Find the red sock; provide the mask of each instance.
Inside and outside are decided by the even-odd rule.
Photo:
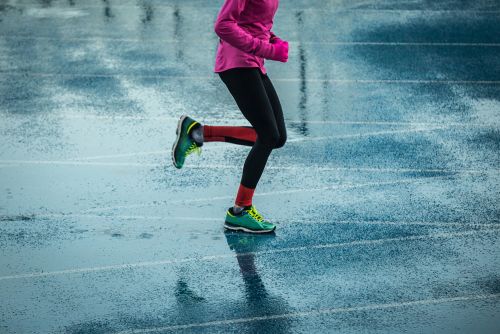
[[[235,205],[242,207],[244,207],[252,205],[252,199],[254,192],[255,189],[249,188],[246,187],[241,184],[240,184],[235,202]]]
[[[243,126],[212,126],[204,125],[203,130],[204,142],[231,142],[239,144],[244,143],[251,144],[255,143],[257,135],[255,129],[251,127]]]

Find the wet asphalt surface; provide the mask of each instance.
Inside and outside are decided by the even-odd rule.
[[[178,117],[185,113],[206,124],[247,125],[225,87],[212,71],[217,40],[212,28],[221,1],[77,1],[0,1],[0,333],[394,333],[498,333],[500,329],[500,207],[500,3],[496,1],[357,1],[281,0],[273,31],[290,42],[291,52],[288,64],[266,62],[269,75],[281,99],[289,132],[286,146],[273,152],[253,199],[260,212],[279,225],[275,235],[258,236],[223,232],[225,210],[232,204],[248,148],[224,143],[206,143],[201,156],[190,156],[185,168],[176,171],[169,156]]]

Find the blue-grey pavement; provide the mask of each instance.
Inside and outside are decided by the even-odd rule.
[[[178,117],[185,113],[206,124],[247,125],[223,83],[212,71],[218,38],[211,28],[223,0],[0,1],[0,333],[402,333],[498,333],[500,329],[500,189],[500,3],[496,1],[354,1],[282,0],[272,30],[291,43],[290,60],[287,64],[267,62],[268,71],[283,104],[288,132],[288,143],[272,154],[253,201],[262,213],[278,225],[276,234],[265,236],[223,232],[224,211],[232,204],[249,148],[222,143],[205,143],[201,156],[191,155],[181,171],[171,165],[170,150]]]

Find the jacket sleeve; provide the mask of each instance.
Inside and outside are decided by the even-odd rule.
[[[233,46],[247,53],[256,55],[267,59],[271,58],[274,52],[274,46],[267,41],[264,41],[254,37],[239,26],[238,21],[241,13],[244,9],[245,5],[248,0],[226,0],[219,13],[214,26],[215,33],[223,40]]]

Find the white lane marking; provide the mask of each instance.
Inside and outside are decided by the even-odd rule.
[[[134,334],[158,332],[182,330],[182,329],[203,328],[215,326],[221,326],[260,321],[269,321],[282,319],[328,315],[343,313],[369,311],[418,306],[457,302],[491,299],[500,298],[500,294],[478,294],[473,295],[453,297],[426,299],[422,300],[402,301],[389,303],[362,305],[364,306],[342,307],[325,309],[321,309],[305,311],[254,317],[231,319],[219,320],[200,323],[194,323],[179,325],[175,325],[137,329],[132,329],[116,332],[116,334]]]
[[[487,228],[500,228],[500,224],[494,223],[457,222],[431,221],[399,221],[355,220],[355,221],[318,218],[313,217],[306,220],[280,219],[278,218],[269,220],[281,226],[285,225],[304,224],[327,224],[334,225],[338,224],[343,225],[386,225],[403,226],[405,225],[449,227]],[[40,214],[28,215],[31,219],[44,218],[91,218],[115,220],[150,220],[169,221],[173,220],[190,221],[219,222],[222,221],[222,217],[214,218],[205,217],[173,216],[157,216],[135,215],[110,215],[88,214],[74,214],[55,213],[51,214]]]
[[[132,152],[127,153],[113,154],[104,155],[90,156],[74,157],[69,159],[69,161],[78,161],[95,160],[113,158],[119,158],[126,157],[150,155],[166,155],[170,153],[170,151],[164,150],[159,150],[157,151]]]
[[[415,122],[393,121],[360,121],[338,120],[290,120],[288,119],[284,121],[288,124],[320,124],[343,125],[373,125],[390,126],[429,127],[441,126],[474,127],[499,127],[499,125],[492,123],[481,123],[453,122],[443,121],[442,123],[434,122]],[[108,120],[112,121],[119,120],[161,121],[178,121],[180,117],[160,116],[119,115],[100,115],[84,114],[62,113],[57,113],[44,116],[48,117],[63,117],[73,119],[89,119]],[[203,115],[191,115],[191,117],[199,120],[205,124],[211,123],[224,124],[233,124],[237,122],[243,123],[235,125],[249,125],[248,121],[242,118],[207,118]],[[27,115],[9,114],[4,117],[17,117],[21,116],[24,120]],[[239,113],[238,109],[230,110],[226,110],[231,113]]]
[[[381,12],[394,13],[422,13],[433,14],[438,13],[469,14],[473,13],[480,14],[496,14],[500,13],[500,10],[482,9],[421,9],[417,8],[411,9],[389,8],[349,8],[331,7],[327,8],[323,7],[291,7],[285,5],[285,6],[279,8],[285,11],[300,11],[336,13],[343,13],[347,12],[360,13],[377,13]],[[187,4],[180,5],[174,4],[154,4],[152,8],[169,8],[205,10],[220,10],[220,6],[195,6]],[[106,5],[79,4],[78,6],[52,6],[51,8],[55,10],[75,9],[80,10],[96,8],[101,9],[106,8]],[[136,9],[140,9],[138,5],[122,4],[111,4],[109,8],[121,8],[126,9],[131,8]],[[19,5],[28,5],[32,6],[33,4],[26,3],[24,4],[16,4]],[[38,9],[42,7],[35,7]]]
[[[287,140],[287,143],[291,143],[309,141],[317,141],[337,139],[351,139],[375,136],[382,136],[394,134],[402,134],[416,132],[428,132],[438,130],[445,130],[449,128],[448,126],[442,126],[438,127],[431,127],[410,129],[392,130],[370,132],[355,134],[339,135],[315,137],[292,138]],[[57,164],[72,164],[81,160],[92,160],[104,158],[127,157],[135,155],[145,155],[168,154],[168,151],[153,151],[149,152],[129,153],[111,155],[106,155],[90,157],[77,157],[64,161],[57,161]],[[0,164],[13,163],[30,163],[27,161],[32,161],[33,164],[44,164],[43,160],[0,160]],[[116,162],[117,166],[123,163]],[[216,143],[220,145],[222,143]]]
[[[496,173],[500,173],[500,169],[483,169],[479,170],[471,169],[449,169],[431,168],[427,169],[423,168],[422,169],[410,168],[378,168],[356,167],[340,167],[332,166],[334,167],[306,165],[284,166],[274,166],[266,166],[266,169],[273,170],[298,170],[302,171],[309,170],[314,172],[317,171],[336,171],[341,172],[346,171],[365,172],[388,173],[469,173],[473,174]],[[241,169],[243,166],[235,165],[223,165],[213,164],[193,165],[187,164],[186,168],[211,169]]]
[[[132,329],[116,332],[114,334],[134,334],[158,332],[182,330],[182,329],[203,328],[215,326],[221,326],[260,321],[269,321],[281,319],[327,315],[355,312],[369,311],[408,307],[456,302],[492,299],[500,297],[500,294],[480,294],[474,295],[430,299],[394,302],[381,304],[372,304],[360,306],[331,308],[327,309],[321,309],[263,316],[243,318],[219,320],[200,323],[193,323],[181,325],[175,325],[137,329]]]
[[[417,183],[424,182],[420,179],[406,179],[402,180],[382,182],[377,182],[354,184],[350,183],[316,188],[300,188],[258,193],[254,195],[254,197],[269,196],[289,194],[336,190],[344,190],[368,187],[384,186],[389,185]],[[82,211],[81,213],[98,212],[120,209],[127,209],[149,207],[153,207],[161,205],[177,204],[189,202],[189,203],[204,202],[210,202],[218,200],[227,200],[234,199],[233,195],[229,196],[215,196],[204,198],[191,198],[175,200],[170,200],[156,201],[153,203],[145,203],[125,205],[93,208]]]
[[[409,84],[478,84],[483,85],[494,84],[492,85],[500,84],[500,80],[437,80],[403,79],[399,80],[395,79],[382,79],[378,80],[362,79],[324,79],[314,78],[303,80],[299,78],[278,78],[272,80],[276,81],[287,82],[299,82],[303,81],[310,82],[326,82],[342,84]]]
[[[382,136],[394,134],[402,134],[416,132],[428,132],[438,130],[445,130],[449,128],[448,126],[441,126],[439,127],[432,127],[408,129],[379,131],[355,134],[339,135],[328,136],[312,137],[294,138],[286,140],[289,143],[311,141],[318,141],[334,139],[350,139],[374,136]],[[76,157],[64,162],[67,164],[71,164],[77,161],[84,160],[91,160],[104,158],[125,157],[136,155],[168,154],[168,151],[153,151],[149,152],[127,153],[122,154],[108,155],[89,157]],[[33,164],[40,164],[44,163],[43,160],[0,160],[0,164],[13,163],[30,163],[27,161],[32,161]],[[58,161],[57,164],[61,164],[64,161]],[[115,163],[118,165],[121,163]]]
[[[81,273],[97,272],[126,269],[130,269],[193,262],[199,262],[210,261],[233,258],[237,256],[252,255],[263,255],[284,253],[324,249],[333,249],[347,247],[371,245],[377,245],[394,242],[414,241],[430,239],[449,238],[460,237],[484,233],[495,233],[500,231],[499,229],[485,229],[472,231],[445,233],[436,233],[432,234],[403,237],[368,240],[359,240],[347,242],[313,245],[283,248],[236,254],[224,254],[178,259],[170,259],[155,261],[149,261],[115,265],[71,269],[54,271],[36,272],[31,273],[0,276],[0,281],[18,279],[43,277],[72,274]]]
[[[66,165],[81,166],[79,165],[88,166],[96,166],[131,167],[141,167],[145,166],[150,167],[158,167],[162,164],[152,163],[117,162],[104,162],[88,161],[56,160],[2,160],[0,163],[6,165],[0,167],[5,167],[9,165]]]
[[[380,125],[389,126],[393,125],[400,126],[421,127],[444,126],[452,126],[465,127],[469,126],[486,127],[493,127],[500,126],[494,123],[481,123],[453,122],[443,121],[442,123],[432,122],[412,122],[390,121],[340,121],[330,120],[307,120],[301,121],[287,120],[284,122],[294,124],[321,124],[344,125]]]
[[[500,80],[446,80],[424,79],[343,79],[328,79],[312,78],[308,79],[294,78],[274,78],[273,81],[280,82],[326,82],[342,84],[443,84],[447,85],[460,84],[495,85],[500,84]],[[3,72],[2,75],[7,76],[44,77],[74,77],[97,78],[140,78],[163,79],[207,80],[215,80],[218,78],[214,75],[210,76],[188,76],[166,75],[154,75],[114,73],[107,74],[91,73],[53,73],[31,72]]]
[[[479,43],[457,42],[393,42],[371,41],[308,41],[304,42],[298,41],[291,41],[298,44],[325,45],[336,45],[359,46],[423,46],[464,47],[500,47],[500,43]]]
[[[382,136],[394,134],[403,134],[415,132],[428,132],[438,130],[445,130],[450,128],[447,126],[441,126],[439,127],[435,127],[417,128],[411,129],[391,130],[371,132],[352,134],[314,137],[304,137],[289,139],[288,138],[287,143],[309,141],[316,141],[334,139],[347,139],[368,137],[375,136]]]
[[[374,136],[382,136],[394,134],[402,134],[416,132],[425,132],[439,130],[444,130],[450,128],[447,126],[442,126],[438,127],[415,128],[411,129],[389,130],[384,131],[368,132],[356,134],[337,135],[327,136],[313,137],[309,137],[293,138],[288,140],[289,143],[293,142],[314,141],[326,140],[335,139],[345,139],[360,138]],[[77,160],[93,160],[109,158],[124,157],[128,157],[136,155],[145,155],[168,154],[169,152],[165,150],[161,151],[142,152],[134,153],[129,153],[110,155],[106,155],[87,157],[79,157],[71,158],[72,161]],[[212,142],[210,146],[214,146]],[[220,145],[222,143],[216,143]]]
[[[171,220],[194,221],[203,221],[207,222],[218,221],[220,222],[223,217],[215,218],[204,217],[174,216],[155,216],[133,215],[110,215],[88,214],[73,214],[55,213],[50,214],[37,214],[28,217],[37,218],[96,218],[100,219],[123,220],[164,220],[162,221]]]
[[[295,166],[266,166],[266,169],[273,170],[289,170],[294,171],[298,170],[302,171],[306,170],[313,171],[360,172],[385,173],[447,173],[470,174],[493,174],[500,173],[500,169],[463,169],[419,168],[378,168],[356,167],[325,167],[323,166],[297,165]],[[166,165],[160,162],[156,163],[115,162],[81,161],[87,159],[82,157],[71,160],[5,160],[1,161],[0,168],[17,167],[24,165],[59,165],[82,166],[113,167],[163,167]],[[187,164],[184,168],[203,169],[212,169],[216,170],[225,169],[235,169],[239,170],[243,167],[239,165],[229,165],[207,164],[199,165]],[[94,160],[107,157],[107,156],[88,157]],[[142,154],[140,153],[130,153],[129,156],[140,155],[146,155],[147,152]],[[162,152],[158,155],[168,155],[169,151]],[[154,155],[150,151],[149,154]]]
[[[449,47],[500,47],[500,43],[472,42],[407,42],[399,41],[395,42],[373,41],[293,41],[287,41],[292,44],[318,45],[363,46],[426,46]],[[73,41],[92,42],[96,41],[111,42],[149,43],[183,43],[184,40],[164,38],[148,38],[144,39],[136,38],[128,38],[108,36],[99,36],[85,37],[77,36],[71,37],[63,36],[59,37],[47,36],[19,35],[0,35],[0,38],[19,40],[39,40],[62,41]],[[212,35],[207,39],[198,40],[197,43],[203,43],[207,42],[212,43],[217,42],[217,37]],[[193,43],[193,40],[188,41]]]
[[[378,12],[401,13],[424,13],[428,14],[439,13],[451,13],[455,14],[459,13],[470,14],[468,13],[489,14],[499,14],[500,10],[492,10],[470,9],[422,9],[414,8],[416,9],[378,8],[334,8],[330,7],[329,9],[324,8],[314,7],[296,8],[284,7],[284,10],[309,11],[341,12],[339,13],[348,12],[363,12],[374,13]]]
[[[283,223],[275,219],[270,222],[276,223],[280,225],[297,224],[326,224],[337,225],[335,224],[344,225],[379,225],[408,226],[426,226],[449,227],[457,227],[480,228],[486,228],[491,229],[500,228],[500,224],[496,223],[478,223],[440,222],[409,221],[347,221],[325,220],[318,220],[312,219],[291,221],[283,219]]]

